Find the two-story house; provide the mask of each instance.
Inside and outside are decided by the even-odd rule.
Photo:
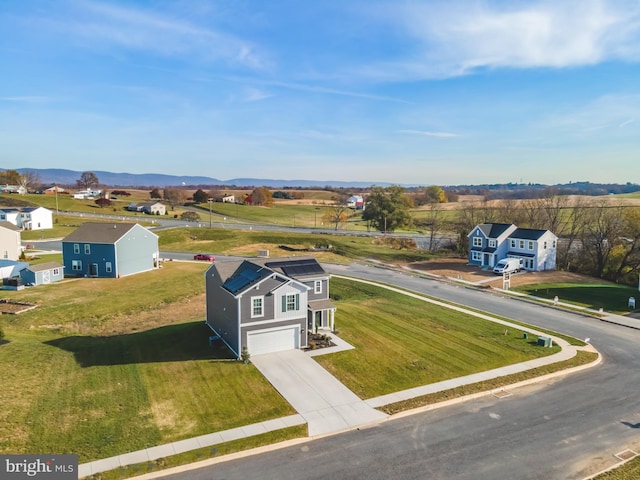
[[[83,224],[62,240],[62,252],[65,276],[81,276],[111,278],[117,278],[158,268],[159,257],[158,236],[139,224],[127,223],[108,223],[88,222]]]
[[[556,269],[557,236],[548,230],[520,228],[513,224],[491,223],[484,223],[476,226],[469,234],[469,264],[479,266],[483,268],[491,268],[500,260],[504,258],[516,258],[521,260],[524,269],[532,271],[551,270]]]
[[[49,229],[53,228],[52,211],[42,207],[0,207],[0,221],[6,221],[24,230],[36,230]]]
[[[17,261],[22,253],[21,240],[21,232],[20,228],[9,222],[5,221],[0,221],[0,259],[7,260]]]
[[[314,257],[292,257],[290,258],[256,259],[213,263],[205,272],[206,300],[206,323],[223,341],[236,356],[240,357],[244,347],[253,355],[307,347],[307,333],[323,329],[333,331],[336,308],[329,298],[329,276]]]

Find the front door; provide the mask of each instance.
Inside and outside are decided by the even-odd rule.
[[[89,276],[98,276],[98,265],[97,263],[93,263],[89,265]]]
[[[315,314],[315,322],[316,329],[325,327],[325,325],[323,325],[322,316],[322,311],[316,311]]]

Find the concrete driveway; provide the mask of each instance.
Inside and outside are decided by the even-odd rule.
[[[388,416],[370,407],[311,358],[301,350],[290,350],[269,354],[253,356],[250,360],[268,380],[308,423],[309,435],[314,436],[336,432],[381,420]]]

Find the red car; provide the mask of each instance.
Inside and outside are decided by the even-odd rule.
[[[211,261],[211,262],[215,261],[215,257],[213,255],[209,254],[197,254],[195,255],[194,256],[194,260]]]

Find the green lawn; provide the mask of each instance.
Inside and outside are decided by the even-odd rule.
[[[504,336],[504,326],[377,287],[334,278],[330,287],[337,307],[336,326],[339,335],[356,349],[316,358],[322,365],[362,398],[368,398],[516,363],[557,352],[559,347],[545,349],[535,345],[535,339],[524,340],[521,330],[511,330]]]
[[[613,284],[555,283],[546,283],[521,286],[513,289],[516,291],[547,299],[553,299],[556,295],[561,302],[571,303],[580,306],[597,310],[602,307],[605,312],[624,314],[629,313],[628,302],[630,296],[636,298],[636,305],[640,307],[640,293],[637,289],[626,286]]]
[[[166,265],[163,269],[116,280],[80,279],[16,292],[4,291],[2,297],[38,303],[37,309],[15,316],[2,315],[0,322],[8,342],[0,346],[0,370],[3,376],[0,397],[0,453],[46,451],[78,454],[83,462],[173,441],[292,414],[293,410],[259,373],[254,367],[231,359],[227,349],[219,345],[210,348],[208,342],[209,330],[203,325],[204,305],[190,315],[189,305],[203,303],[203,273],[206,265],[176,262]]]

